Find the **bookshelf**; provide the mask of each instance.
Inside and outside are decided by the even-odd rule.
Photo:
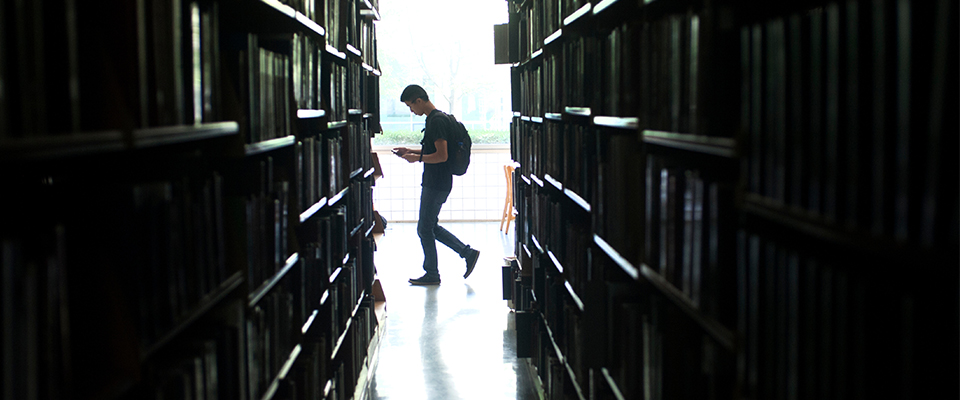
[[[958,272],[957,118],[943,111],[960,106],[957,75],[957,5],[953,2],[827,0],[756,4],[734,0],[554,1],[530,0],[508,2],[513,106],[510,155],[520,166],[515,170],[516,260],[504,274],[505,295],[517,314],[517,353],[537,369],[545,398],[597,399],[926,397],[939,392],[957,393],[957,388],[936,378],[958,375]]]
[[[311,399],[360,399],[368,392],[385,328],[385,301],[377,279],[374,258],[371,137],[379,132],[379,70],[376,47],[377,2],[368,0],[181,0],[107,1],[88,4],[69,0],[45,0],[31,3],[7,2],[0,6],[0,163],[9,195],[0,200],[0,239],[3,383],[4,398]]]

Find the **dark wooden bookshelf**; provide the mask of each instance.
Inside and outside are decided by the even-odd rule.
[[[621,256],[599,236],[595,236],[595,241],[604,253],[618,264],[623,271],[638,282],[642,281],[652,286],[661,294],[672,302],[675,306],[679,308],[693,320],[722,346],[730,351],[734,351],[736,342],[734,333],[719,323],[705,316],[691,300],[680,290],[653,269],[646,265],[635,266]]]
[[[958,255],[957,119],[942,110],[960,107],[958,70],[958,6],[954,1],[811,1],[754,4],[746,1],[655,0],[508,1],[512,84],[511,157],[515,163],[516,261],[503,275],[505,292],[517,314],[517,345],[540,379],[543,398],[639,399],[716,399],[924,397],[941,390],[956,396],[958,389],[933,377],[960,374]]]
[[[568,106],[564,108],[564,114],[577,117],[590,117],[592,114],[592,110],[588,107],[572,107]]]
[[[253,307],[272,289],[296,266],[299,260],[299,255],[295,253],[288,258],[287,259],[283,268],[273,276],[263,283],[248,295],[248,306]]]
[[[311,33],[318,37],[323,37],[325,34],[325,29],[314,21],[299,11],[297,11],[294,17],[294,19],[305,27],[307,32]]]
[[[756,225],[760,229],[769,229],[774,226],[781,236],[803,238],[808,241],[814,241],[827,248],[835,248],[858,253],[862,258],[873,259],[899,260],[903,262],[935,262],[945,259],[946,254],[940,253],[940,249],[926,248],[916,243],[911,243],[886,237],[879,237],[864,231],[860,231],[832,223],[821,216],[802,209],[790,207],[755,194],[745,194],[741,208],[747,224]],[[907,279],[903,282],[911,282],[915,279]]]
[[[559,274],[563,274],[564,270],[562,264],[552,252],[552,251],[547,250],[546,254],[551,261],[556,270]]]
[[[589,202],[584,199],[574,191],[566,187],[563,191],[565,195],[585,211],[585,212],[590,213],[592,208]]]
[[[610,390],[609,397],[618,400],[624,400],[626,399],[623,395],[614,379],[612,377],[609,371],[606,367],[601,368],[601,372],[603,379],[602,383],[606,385]]]
[[[329,44],[324,48],[326,55],[332,56],[335,61],[340,60],[337,62],[343,63],[347,60],[347,54],[337,49],[338,48]]]
[[[348,126],[349,122],[347,121],[330,121],[332,122],[328,122],[327,128],[331,130],[335,129],[339,129]]]
[[[644,0],[633,1],[625,0],[604,0],[596,3],[592,9],[592,14],[597,24],[601,26],[613,26],[627,21],[640,19],[644,13],[646,5]]]
[[[349,236],[352,237],[357,235],[363,227],[365,221],[361,220],[360,223],[350,230],[350,232]]]
[[[83,133],[60,136],[30,137],[0,140],[0,154],[5,162],[14,162],[52,160],[63,159],[73,157],[87,157],[119,152],[128,148],[123,131],[106,131],[108,132]]]
[[[345,187],[335,195],[329,199],[328,204],[329,206],[333,206],[337,204],[343,199],[344,199],[346,195],[349,190],[349,187]]]
[[[314,324],[317,320],[319,314],[319,310],[313,310],[301,328],[301,333],[305,335],[313,328]],[[321,302],[317,304],[323,304]]]
[[[566,374],[570,379],[570,384],[573,389],[573,394],[579,399],[586,400],[587,398],[583,390],[577,380],[577,376],[569,364],[565,361],[565,357],[555,339],[554,338],[554,334],[549,325],[543,324],[548,339],[555,352],[557,359],[560,360],[563,370],[561,373]]]
[[[348,43],[346,47],[347,52],[356,59],[358,60],[363,57],[362,56],[361,50],[358,49],[352,45]]]
[[[291,147],[296,143],[296,139],[293,135],[284,137],[272,139],[261,142],[248,144],[244,145],[244,154],[247,156],[251,156],[270,152]]]
[[[322,118],[326,116],[325,110],[301,109],[297,111],[297,117],[303,120],[310,119],[317,119]]]
[[[531,174],[529,178],[532,182],[536,183],[541,188],[545,186],[544,182],[538,176],[534,174]]]
[[[593,123],[598,126],[620,129],[627,130],[636,130],[638,126],[638,122],[637,118],[631,117],[622,117],[600,116],[593,116]]]
[[[348,399],[369,393],[384,331],[384,300],[369,290],[377,280],[372,235],[372,159],[369,139],[379,131],[379,76],[375,23],[381,17],[376,0],[287,1],[283,0],[210,0],[76,3],[42,0],[28,7],[4,6],[0,12],[0,164],[12,171],[0,218],[0,281],[5,322],[0,337],[7,345],[0,358],[6,367],[25,372],[5,375],[0,385],[10,398],[199,399]]]
[[[322,40],[326,34],[325,28],[296,8],[277,0],[241,0],[234,2],[228,2],[222,6],[224,14],[231,17],[232,23],[242,24],[245,28],[257,31],[270,33],[275,32],[293,33],[295,32],[307,34]]]
[[[287,378],[287,376],[297,361],[302,352],[302,348],[300,344],[296,345],[287,358],[277,375],[267,388],[261,400],[269,400],[274,398],[279,388],[280,383]]]
[[[350,176],[349,178],[350,180],[363,179],[364,177],[362,174],[364,173],[363,168],[357,168],[359,169],[350,172]]]
[[[587,20],[583,17],[588,15],[591,11],[592,7],[591,3],[586,3],[578,9],[570,14],[563,19],[564,26],[569,26],[577,24],[580,20],[581,21]]]
[[[579,311],[584,312],[584,304],[580,297],[572,286],[569,282],[564,282],[564,286],[570,296],[572,301]]]
[[[558,191],[563,191],[563,184],[548,174],[544,174],[544,181],[545,181]]]
[[[721,157],[733,158],[737,156],[736,142],[730,138],[704,136],[667,132],[646,130],[642,132],[643,141],[646,143],[691,152],[715,155]]]
[[[241,273],[237,272],[224,282],[204,299],[180,324],[160,339],[145,349],[141,355],[141,360],[146,361],[162,350],[171,342],[179,336],[194,323],[202,318],[211,310],[221,302],[226,299],[236,290],[241,287],[244,280]]]
[[[234,122],[219,122],[217,123],[208,123],[196,125],[148,128],[136,130],[132,132],[131,146],[136,149],[179,144],[194,141],[222,137],[237,134],[239,130],[238,124]]]
[[[562,29],[558,29],[558,30],[547,37],[543,40],[543,46],[547,46],[561,38],[563,33]]]
[[[314,204],[309,208],[300,214],[300,219],[301,225],[321,210],[328,205],[328,199],[324,197]]]

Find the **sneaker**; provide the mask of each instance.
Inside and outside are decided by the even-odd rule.
[[[439,276],[430,276],[429,274],[425,274],[425,275],[419,278],[415,278],[409,279],[409,283],[416,285],[440,285],[440,280]]]
[[[471,253],[465,258],[466,262],[466,271],[463,277],[465,279],[469,277],[473,271],[475,267],[479,257],[480,251],[473,249],[471,249]]]

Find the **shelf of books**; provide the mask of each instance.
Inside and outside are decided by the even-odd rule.
[[[306,399],[360,399],[368,392],[385,326],[385,300],[376,277],[373,234],[371,137],[380,132],[375,20],[380,18],[375,0],[120,1],[86,3],[45,0],[29,5],[0,6],[0,161],[10,195],[0,198],[0,243],[3,364],[3,393],[9,398]]]
[[[530,360],[546,398],[704,398],[925,397],[942,390],[956,394],[958,389],[935,378],[958,374],[958,240],[958,119],[946,111],[960,106],[958,75],[957,3],[948,1],[812,1],[758,5],[739,1],[526,1],[510,1],[513,110],[510,156],[520,165],[515,172],[516,260],[504,274],[505,295],[517,313],[517,355]]]

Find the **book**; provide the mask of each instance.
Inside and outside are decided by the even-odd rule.
[[[959,99],[956,93],[950,94],[944,88],[957,87],[957,78],[948,71],[957,69],[958,59],[948,50],[957,46],[956,34],[957,30],[956,17],[957,5],[948,1],[940,1],[935,4],[934,15],[933,39],[930,90],[929,128],[930,135],[925,152],[926,166],[923,194],[919,241],[922,246],[929,247],[952,242],[957,236],[957,225],[956,218],[938,218],[937,214],[943,210],[951,195],[946,194],[938,182],[949,182],[956,179],[955,168],[938,168],[947,157],[943,152],[956,147],[957,139],[945,133],[957,130],[957,121],[950,117],[948,110],[957,106]],[[921,70],[916,72],[919,76],[925,72]]]
[[[646,186],[645,191],[645,207],[644,230],[645,244],[644,253],[646,261],[650,265],[659,267],[661,256],[661,235],[659,231],[662,225],[661,212],[661,198],[660,194],[661,182],[661,169],[656,159],[652,157],[648,157],[646,162],[645,181]]]
[[[687,83],[686,98],[686,127],[683,131],[695,134],[701,133],[700,127],[698,123],[700,119],[698,106],[699,100],[700,82],[700,16],[696,14],[692,13],[687,16],[689,29],[687,36],[688,40],[687,47],[688,51],[686,55],[687,61],[687,68],[688,74],[686,78]]]
[[[873,67],[872,118],[872,148],[871,165],[873,173],[871,197],[873,201],[870,214],[872,222],[870,232],[875,235],[882,235],[889,232],[891,228],[892,202],[889,195],[891,178],[889,170],[892,164],[890,130],[890,116],[895,114],[891,105],[895,95],[889,87],[889,82],[894,82],[892,65],[896,65],[896,53],[890,50],[896,48],[890,40],[889,26],[893,25],[889,22],[889,2],[877,2],[872,5],[872,52],[871,63]]]
[[[911,158],[912,117],[911,112],[913,97],[912,93],[914,82],[913,71],[913,59],[914,55],[913,44],[912,7],[909,2],[900,2],[896,4],[895,44],[897,62],[896,67],[896,86],[895,91],[896,101],[894,119],[895,126],[893,144],[895,150],[893,160],[895,167],[893,179],[893,205],[894,209],[892,237],[902,241],[908,239],[910,225],[913,217],[910,212],[912,194],[910,181],[911,170],[917,161]]]
[[[766,68],[764,72],[765,78],[763,99],[764,127],[761,134],[764,138],[764,156],[765,160],[763,168],[765,172],[763,193],[769,198],[781,203],[785,201],[786,181],[786,109],[787,103],[785,82],[786,78],[785,24],[783,19],[776,19],[768,22],[765,28],[764,58]]]
[[[184,3],[180,0],[150,2],[151,11],[147,21],[150,31],[150,60],[152,64],[152,77],[153,107],[147,112],[153,116],[150,121],[151,126],[162,126],[184,124],[187,119],[185,107],[188,103],[186,74],[191,70],[185,70],[180,67],[191,63],[184,63],[184,56],[186,51],[185,40],[189,40],[190,36],[185,26]]]
[[[706,204],[705,183],[698,171],[693,171],[692,179],[688,180],[688,186],[692,186],[692,226],[690,236],[691,244],[689,286],[687,291],[692,303],[697,307],[701,305],[702,291],[702,285],[707,277],[711,283],[715,279],[713,275],[707,275],[704,270],[707,270],[704,253],[710,250],[706,245],[704,231],[708,229],[705,221],[715,209]]]
[[[0,91],[0,138],[5,139],[13,136],[10,120],[10,101],[7,87],[11,84],[9,82],[11,76],[6,62],[0,62],[0,86],[4,89]],[[0,61],[9,59],[7,46],[0,46]],[[0,21],[4,21],[5,25],[7,20],[6,15],[7,11],[3,8],[0,8]],[[0,43],[6,43],[6,29],[0,29]]]
[[[684,88],[685,75],[684,60],[685,31],[682,26],[681,17],[677,16],[672,16],[663,22],[666,33],[663,44],[665,50],[669,53],[665,56],[666,66],[664,73],[667,82],[664,88],[669,106],[669,123],[661,126],[668,126],[670,131],[677,132],[685,131],[680,126],[685,123],[683,106],[685,97]]]
[[[866,210],[870,207],[866,200],[865,182],[869,182],[870,174],[862,160],[869,158],[869,146],[860,144],[867,135],[862,130],[862,121],[868,121],[868,109],[866,105],[869,94],[868,89],[861,85],[861,80],[869,82],[870,69],[868,64],[862,60],[861,54],[868,54],[863,49],[869,46],[868,40],[861,38],[861,33],[867,33],[861,24],[862,7],[856,2],[848,2],[843,9],[843,35],[846,39],[843,43],[844,64],[843,77],[845,84],[842,88],[844,101],[841,110],[845,118],[842,126],[844,139],[842,143],[843,149],[841,170],[845,171],[842,181],[842,203],[838,205],[841,216],[840,223],[851,228],[862,230],[868,222]]]
[[[804,145],[804,136],[806,120],[804,103],[806,86],[804,64],[805,66],[807,53],[803,45],[805,41],[804,33],[803,16],[799,14],[793,14],[786,19],[785,35],[787,79],[786,84],[786,139],[787,152],[785,182],[785,204],[798,209],[804,207],[805,181],[808,175],[806,165],[808,153]]]
[[[809,48],[809,59],[807,70],[809,75],[808,82],[807,109],[808,114],[807,145],[809,149],[809,177],[805,210],[815,214],[820,214],[824,208],[823,202],[824,184],[824,149],[823,133],[825,128],[824,117],[824,77],[825,61],[823,55],[823,49],[825,48],[823,14],[823,10],[813,10],[808,13],[807,18],[809,37],[807,44]]]
[[[841,100],[840,83],[841,77],[841,20],[839,5],[833,4],[825,7],[824,20],[824,29],[825,49],[823,61],[825,66],[824,99],[824,139],[822,151],[823,155],[823,207],[821,211],[822,215],[828,222],[833,223],[838,219],[838,194],[840,189],[842,173],[839,167],[841,116],[840,106]]]
[[[749,179],[748,190],[754,193],[764,193],[765,183],[762,166],[765,159],[764,154],[766,147],[763,132],[763,119],[764,109],[763,70],[764,55],[763,48],[763,26],[758,24],[749,28],[750,62],[750,123],[749,128],[751,167],[749,171]]]
[[[700,266],[694,264],[693,256],[695,247],[698,247],[694,240],[695,221],[694,217],[695,209],[700,206],[695,203],[696,179],[696,171],[685,170],[682,205],[682,226],[679,227],[681,232],[682,242],[680,242],[680,279],[673,284],[691,299],[693,296],[692,287],[694,270]]]

